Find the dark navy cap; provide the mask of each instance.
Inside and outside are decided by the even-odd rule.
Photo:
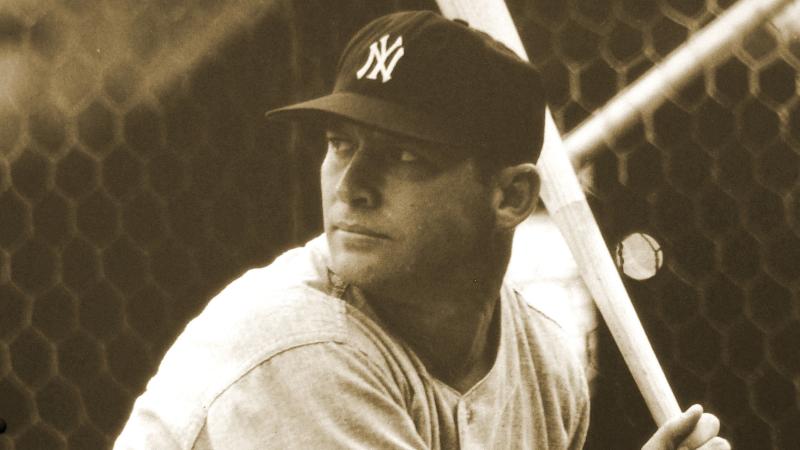
[[[520,59],[513,51],[484,33],[469,27],[465,22],[446,19],[431,11],[396,12],[374,20],[359,31],[347,45],[338,63],[336,79],[332,94],[268,112],[266,117],[292,120],[334,115],[396,134],[444,145],[441,151],[454,152],[456,157],[485,156],[510,164],[537,160],[543,141],[545,98],[540,75],[534,67]]]

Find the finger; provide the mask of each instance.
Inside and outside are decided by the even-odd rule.
[[[731,446],[729,442],[725,439],[721,437],[715,437],[709,441],[697,450],[731,450]]]
[[[680,415],[671,419],[661,426],[645,445],[642,450],[659,450],[667,448],[672,449],[677,448],[676,444],[685,440],[690,434],[702,416],[703,410],[700,405],[693,405]]]
[[[694,449],[699,448],[717,436],[720,427],[720,423],[717,417],[712,414],[704,413],[700,418],[691,433],[684,439],[679,448],[683,448]]]

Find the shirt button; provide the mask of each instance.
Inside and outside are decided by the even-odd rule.
[[[472,424],[474,420],[474,413],[472,409],[467,409],[466,412],[467,423]]]

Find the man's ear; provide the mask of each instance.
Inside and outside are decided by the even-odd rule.
[[[495,213],[497,226],[507,229],[512,229],[528,217],[535,210],[538,200],[540,185],[540,178],[536,166],[530,162],[501,169],[494,179],[493,206]]]

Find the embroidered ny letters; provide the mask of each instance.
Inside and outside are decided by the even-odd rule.
[[[366,79],[376,80],[379,72],[381,75],[381,82],[385,83],[391,79],[391,74],[399,60],[404,56],[404,49],[402,46],[402,36],[399,36],[389,48],[387,48],[389,34],[383,36],[377,41],[373,42],[370,46],[370,53],[367,61],[356,73],[357,79],[361,79],[366,75]],[[387,60],[391,55],[391,59],[387,65]],[[372,70],[367,73],[371,66]]]

